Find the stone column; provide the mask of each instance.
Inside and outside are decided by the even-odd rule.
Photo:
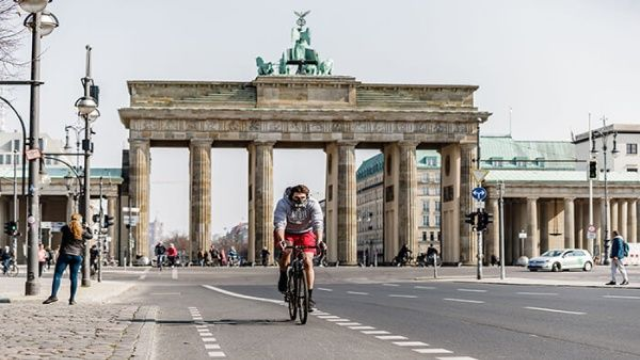
[[[638,231],[637,233],[638,226],[637,199],[630,199],[628,207],[628,218],[627,222],[628,228],[627,226],[628,236],[627,241],[631,243],[638,243]]]
[[[141,140],[129,139],[130,148],[129,152],[130,172],[130,187],[131,207],[136,207],[140,209],[139,216],[139,222],[132,230],[134,243],[133,256],[137,255],[150,256],[150,251],[148,242],[149,230],[149,216],[150,168],[151,164],[150,149],[150,144],[149,140]]]
[[[489,235],[486,240],[486,244],[485,248],[487,251],[485,254],[485,259],[490,262],[491,256],[492,254],[499,258],[500,242],[499,233],[500,225],[499,206],[499,199],[490,199],[488,211],[493,214],[493,224],[489,225]],[[506,250],[505,255],[506,257]]]
[[[587,248],[585,240],[586,239],[585,232],[586,225],[585,224],[585,218],[584,203],[581,199],[575,200],[576,226],[574,233],[576,241],[576,248],[586,249]]]
[[[114,220],[114,225],[108,228],[108,235],[111,239],[108,245],[108,252],[111,257],[114,258],[116,257],[116,251],[117,243],[116,245],[117,236],[116,232],[118,227],[120,226],[120,221],[121,217],[119,216],[118,205],[119,198],[116,196],[108,198],[108,215],[113,216]]]
[[[274,250],[273,231],[273,209],[274,205],[273,192],[273,142],[256,142],[250,146],[250,169],[249,173],[251,178],[250,201],[253,206],[253,212],[249,215],[250,222],[249,227],[250,231],[249,246],[249,261],[254,262],[260,261],[259,252],[264,246],[272,255]]]
[[[417,184],[416,143],[404,142],[399,142],[399,166],[398,199],[398,218],[399,230],[398,235],[400,244],[406,244],[413,253],[415,257],[418,253],[417,216],[416,206]]]
[[[349,265],[357,265],[357,199],[356,178],[355,147],[356,143],[352,142],[337,142],[338,164],[338,169],[337,176],[338,180],[337,199],[337,208],[338,212],[337,217],[337,254],[340,264]]]
[[[189,255],[191,260],[195,259],[198,251],[204,251],[208,250],[211,239],[210,225],[211,221],[211,140],[191,140],[190,145],[190,175],[191,180],[190,189],[190,244]]]
[[[398,236],[400,224],[398,222],[399,204],[398,200],[399,176],[400,151],[397,143],[391,143],[385,145],[383,149],[384,162],[383,189],[383,237],[384,261],[388,263],[392,262],[400,248],[400,242]]]
[[[460,178],[460,206],[459,219],[465,219],[466,212],[470,212],[474,206],[471,195],[471,191],[476,185],[471,172],[478,168],[475,160],[477,157],[477,144],[473,143],[471,144],[460,144],[460,166],[459,170]],[[461,220],[459,224],[460,229],[461,255],[465,260],[465,264],[477,264],[477,259],[478,251],[477,234],[470,226]]]
[[[527,237],[525,245],[525,256],[530,258],[539,255],[540,238],[538,228],[538,223],[537,198],[527,198],[527,220],[528,218],[527,227]]]
[[[568,249],[576,247],[575,230],[575,206],[573,198],[565,198],[564,201],[564,247]]]
[[[619,219],[617,227],[619,233],[624,239],[628,239],[628,234],[627,230],[628,222],[628,204],[627,199],[622,199],[618,201],[619,211]]]
[[[330,143],[325,147],[326,159],[326,168],[325,211],[324,215],[325,219],[325,229],[324,236],[328,249],[327,258],[330,263],[335,263],[338,259],[338,241],[338,191],[338,146],[334,143]]]
[[[610,223],[609,234],[609,238],[613,238],[612,233],[614,231],[618,231],[619,233],[619,209],[618,200],[616,199],[611,199],[609,205],[610,203],[610,220],[609,225]]]

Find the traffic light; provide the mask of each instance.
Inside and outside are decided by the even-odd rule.
[[[5,231],[4,229],[5,234],[9,235],[10,236],[17,236],[18,234],[18,223],[14,221],[10,221],[5,223]]]
[[[106,228],[107,228],[114,225],[114,217],[109,215],[104,215],[104,222],[103,227]]]
[[[92,220],[94,224],[97,223],[99,223],[100,219],[100,218],[99,214],[95,214],[92,216]]]
[[[594,159],[593,159],[589,161],[589,179],[597,179],[598,177],[597,165],[597,161]]]
[[[469,224],[473,226],[475,225],[476,215],[476,213],[474,212],[472,212],[465,215],[466,219],[465,218],[465,223]]]
[[[486,212],[483,208],[482,212],[478,212],[479,218],[478,230],[481,231],[486,229],[488,225],[489,224],[493,223],[493,214]]]

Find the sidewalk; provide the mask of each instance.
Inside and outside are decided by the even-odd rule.
[[[78,305],[68,306],[69,282],[67,275],[63,279],[62,285],[58,294],[59,302],[47,305],[41,304],[50,294],[52,281],[51,274],[40,279],[41,290],[38,296],[24,296],[25,281],[24,272],[18,278],[0,277],[0,296],[9,299],[10,303],[0,304],[0,321],[3,325],[0,334],[0,341],[3,345],[2,359],[125,359],[134,358],[149,359],[153,351],[153,337],[157,307],[131,304],[116,304],[114,300],[132,287],[133,283],[110,281],[92,281],[92,286],[87,288],[79,287],[76,299]]]

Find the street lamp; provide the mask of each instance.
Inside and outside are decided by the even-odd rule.
[[[604,173],[604,196],[605,218],[605,224],[603,238],[604,236],[604,255],[602,260],[602,264],[607,265],[609,264],[608,253],[610,240],[609,238],[610,222],[608,188],[608,174],[609,170],[607,162],[608,152],[607,153],[609,136],[613,135],[613,147],[611,150],[611,155],[615,158],[619,153],[617,146],[617,132],[612,129],[606,129],[606,117],[602,117],[603,125],[602,130],[592,130],[595,137],[600,137],[602,140],[602,147],[604,166],[602,170]],[[592,157],[596,157],[598,152],[595,145],[595,138],[593,139],[591,152]]]
[[[81,80],[84,90],[84,94],[75,103],[79,115],[84,121],[84,127],[85,135],[81,145],[84,152],[84,178],[82,202],[82,214],[84,225],[89,225],[91,220],[90,217],[90,160],[93,149],[93,144],[91,141],[92,130],[91,125],[100,115],[98,108],[98,102],[91,94],[91,90],[94,85],[93,79],[91,77],[91,48],[88,44],[86,47],[86,75]],[[91,286],[90,273],[90,246],[85,246],[83,261],[82,276],[81,286],[86,287]]]
[[[39,278],[35,276],[38,266],[38,247],[40,232],[39,186],[35,185],[39,183],[40,162],[39,158],[41,154],[37,140],[39,136],[39,132],[40,72],[40,57],[41,47],[40,43],[41,37],[48,35],[60,24],[53,14],[44,11],[50,0],[15,0],[24,12],[31,13],[25,21],[24,25],[30,29],[32,34],[31,72],[30,117],[29,147],[28,156],[29,163],[28,208],[27,213],[28,233],[27,278],[25,286],[25,295],[38,295],[40,288]]]

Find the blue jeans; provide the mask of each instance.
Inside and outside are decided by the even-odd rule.
[[[53,282],[51,297],[57,297],[57,293],[60,287],[60,283],[64,272],[68,264],[70,268],[71,293],[70,300],[74,300],[78,285],[78,273],[81,266],[83,260],[82,256],[74,255],[61,254],[58,258],[55,268],[55,272]]]
[[[3,274],[6,274],[9,268],[11,260],[11,258],[7,258],[7,259],[2,260],[3,270]]]

